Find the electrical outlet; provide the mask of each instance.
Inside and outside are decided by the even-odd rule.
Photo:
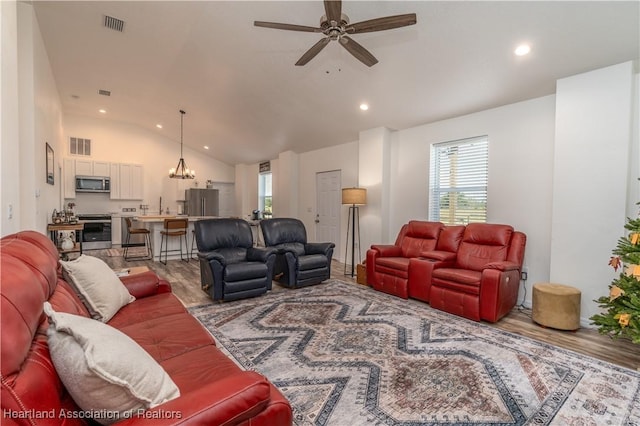
[[[523,268],[521,272],[521,279],[522,281],[526,281],[528,278],[528,272],[527,268]]]

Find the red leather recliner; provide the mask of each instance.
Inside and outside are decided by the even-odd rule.
[[[444,226],[441,222],[411,221],[402,227],[394,245],[372,245],[367,252],[367,281],[374,289],[407,299],[409,295],[408,288],[410,258],[419,257],[422,252],[435,250],[440,233]]]
[[[477,321],[484,320],[491,322],[496,322],[508,313],[516,305],[526,241],[525,233],[515,231],[508,225],[474,223],[466,226],[455,260],[442,260],[437,255],[424,252],[422,256],[434,259],[429,300],[432,307]]]

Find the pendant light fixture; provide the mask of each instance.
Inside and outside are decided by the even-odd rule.
[[[183,119],[186,112],[183,110],[179,110],[181,117],[181,132],[180,136],[181,152],[179,161],[177,167],[169,169],[169,177],[176,179],[195,179],[195,170],[191,170],[187,167],[185,162],[183,158]]]

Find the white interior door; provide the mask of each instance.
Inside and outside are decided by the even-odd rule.
[[[321,172],[316,174],[316,191],[317,197],[316,204],[317,208],[316,217],[316,241],[321,242],[334,242],[338,247],[340,239],[340,218],[341,196],[341,170]]]

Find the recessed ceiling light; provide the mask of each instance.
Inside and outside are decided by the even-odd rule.
[[[104,109],[100,109],[99,112],[103,114],[106,114],[107,111]]]
[[[369,109],[369,108],[368,104],[364,103],[362,103],[359,108],[363,111],[365,111]]]
[[[518,56],[523,56],[528,54],[531,50],[530,46],[526,44],[522,44],[515,49],[514,53]]]
[[[163,127],[163,125],[161,124],[156,124],[156,126],[158,129],[162,129]]]
[[[204,146],[204,149],[207,150],[209,149],[209,146]]]

